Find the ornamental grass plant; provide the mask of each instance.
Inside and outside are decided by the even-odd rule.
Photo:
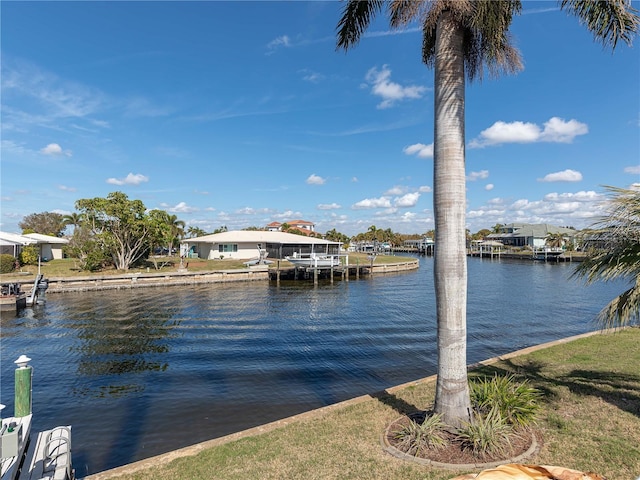
[[[488,416],[495,408],[499,416],[509,425],[516,427],[529,427],[535,424],[537,414],[539,410],[539,402],[541,395],[539,391],[531,386],[527,380],[518,381],[515,375],[500,375],[494,374],[493,377],[478,377],[469,381],[471,400],[476,412],[482,416]]]

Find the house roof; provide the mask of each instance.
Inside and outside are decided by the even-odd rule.
[[[25,234],[23,236],[36,240],[40,244],[68,244],[69,240],[67,239],[53,236],[35,233]]]
[[[547,224],[530,224],[515,223],[504,226],[508,228],[513,228],[513,233],[494,233],[487,236],[490,239],[502,238],[525,237],[544,238],[551,234],[556,234],[558,233],[570,236],[574,235],[578,232],[574,229],[563,227],[558,227]]]
[[[0,238],[3,242],[4,245],[25,245],[38,243],[36,239],[30,238],[25,235],[16,234],[5,232],[0,232]]]
[[[68,239],[52,236],[35,233],[21,235],[5,232],[0,232],[0,240],[2,245],[18,245],[41,244],[68,244],[69,240]]]
[[[342,242],[334,242],[317,238],[281,232],[267,231],[246,231],[230,231],[193,238],[185,239],[184,243],[269,243],[292,244],[303,244],[307,245],[312,244],[339,244]]]

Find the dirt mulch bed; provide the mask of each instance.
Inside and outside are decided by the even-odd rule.
[[[516,459],[521,460],[526,452],[530,450],[538,437],[534,432],[528,430],[517,433],[510,439],[511,445],[506,447],[503,453],[499,455],[487,455],[481,456],[465,448],[454,433],[446,432],[447,445],[442,448],[430,448],[413,454],[414,458],[437,463],[455,465],[489,465],[502,463]],[[393,435],[404,426],[408,425],[411,420],[420,423],[425,420],[426,412],[418,412],[400,418],[393,422],[386,430],[384,439],[386,444],[403,453],[410,456],[399,444],[398,440]]]

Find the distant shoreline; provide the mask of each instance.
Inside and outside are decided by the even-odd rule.
[[[92,291],[118,290],[138,288],[177,286],[192,286],[205,284],[262,281],[269,281],[271,269],[267,266],[253,266],[245,269],[215,270],[211,271],[173,271],[144,273],[140,272],[97,276],[93,275],[62,277],[47,277],[48,283],[47,293],[72,293]],[[417,269],[419,265],[419,259],[409,259],[405,261],[370,266],[373,274],[392,273]],[[30,277],[28,281],[17,279],[12,281],[21,283],[23,290],[27,291],[32,287],[34,279]]]

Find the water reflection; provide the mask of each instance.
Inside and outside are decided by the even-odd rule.
[[[48,296],[46,304],[2,320],[2,400],[12,412],[14,358],[24,353],[34,359],[34,429],[50,428],[55,424],[72,424],[74,431],[74,459],[79,477],[339,401],[433,374],[436,370],[436,335],[432,259],[424,258],[418,271],[375,276],[350,281],[324,282],[238,283],[175,288],[156,288]],[[627,287],[621,283],[587,286],[569,278],[573,266],[473,260],[469,261],[468,359],[471,363],[531,345],[592,330],[594,316],[611,299]]]

